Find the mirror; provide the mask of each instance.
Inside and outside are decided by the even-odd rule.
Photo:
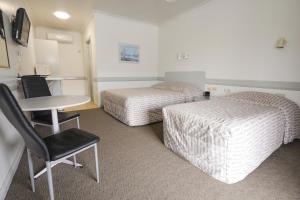
[[[9,68],[9,60],[8,56],[7,47],[5,31],[3,18],[3,14],[1,10],[0,11],[0,68]]]

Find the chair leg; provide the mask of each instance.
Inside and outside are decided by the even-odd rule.
[[[73,156],[74,167],[76,168],[77,164],[76,157],[76,155]],[[77,128],[80,129],[80,126],[79,117],[76,118],[77,124]]]
[[[96,169],[96,173],[97,183],[99,183],[100,182],[99,177],[99,168],[98,157],[97,144],[95,144],[94,147],[95,157]]]
[[[77,165],[76,155],[73,156],[74,167],[75,167],[76,169]]]
[[[27,152],[28,162],[29,170],[31,184],[32,190],[34,193],[35,191],[34,175],[33,166],[31,154],[30,150],[27,148]]]
[[[47,174],[48,184],[49,190],[50,200],[54,200],[54,191],[53,187],[52,174],[51,167],[51,163],[52,162],[48,161],[46,163],[47,170]]]

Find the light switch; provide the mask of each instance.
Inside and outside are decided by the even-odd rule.
[[[188,53],[184,53],[183,55],[183,59],[188,60],[190,59],[190,54]]]
[[[183,59],[183,57],[181,53],[178,53],[177,56],[177,60],[179,61]]]

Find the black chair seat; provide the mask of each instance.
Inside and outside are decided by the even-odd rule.
[[[44,141],[48,149],[50,156],[50,160],[53,161],[57,160],[73,153],[91,145],[94,144],[98,143],[101,139],[99,137],[79,129],[73,128],[62,132],[58,134],[52,135],[45,138],[44,137]]]
[[[61,123],[74,119],[80,116],[80,114],[78,113],[71,113],[73,114],[62,112],[58,112],[58,122]],[[42,115],[36,116],[38,117],[33,117],[32,120],[33,122],[40,123],[44,124],[53,125],[52,123],[52,119],[51,112],[50,114]]]

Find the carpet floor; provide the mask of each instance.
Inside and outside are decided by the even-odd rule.
[[[89,150],[78,155],[77,161],[84,165],[82,169],[60,164],[53,168],[53,180],[56,199],[77,200],[87,199],[118,200],[141,200],[145,199],[160,200],[196,200],[200,199],[225,200],[249,200],[264,199],[277,200],[300,199],[300,140],[288,145],[284,145],[267,159],[262,165],[241,182],[231,185],[224,184],[210,177],[183,159],[174,154],[163,145],[163,136],[162,123],[139,127],[129,127],[121,123],[99,109],[81,111],[81,128],[96,134],[102,138],[99,147],[101,181],[98,185],[95,180],[95,166],[93,150]],[[46,174],[36,180],[36,193],[31,192],[26,154],[24,153],[19,166],[5,200],[38,199],[49,199]],[[36,172],[43,167],[43,162],[34,158],[34,167]],[[49,130],[38,126],[38,130],[42,135],[49,134]],[[74,123],[67,126],[75,126]]]

